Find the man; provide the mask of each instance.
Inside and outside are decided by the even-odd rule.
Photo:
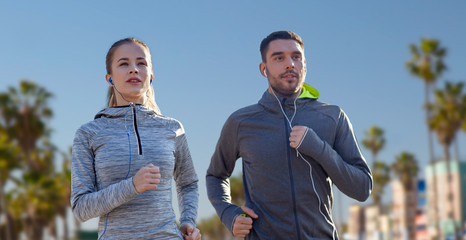
[[[331,215],[333,200],[332,185],[334,184],[345,194],[360,201],[366,200],[372,188],[372,175],[360,151],[348,118],[339,107],[323,103],[317,100],[319,94],[317,90],[304,83],[306,71],[303,42],[299,36],[289,31],[278,31],[271,34],[262,41],[260,48],[262,59],[259,68],[262,75],[268,79],[268,88],[258,103],[238,110],[229,117],[224,126],[207,172],[206,181],[209,198],[222,222],[237,237],[244,237],[248,239],[339,239]],[[241,157],[243,162],[243,180],[246,202],[241,208],[232,204],[230,200],[229,178],[234,168],[236,160]]]

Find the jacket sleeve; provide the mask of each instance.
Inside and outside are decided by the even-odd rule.
[[[90,145],[90,134],[80,128],[75,135],[72,152],[71,185],[71,196],[70,198],[72,211],[76,219],[80,221],[86,221],[92,218],[98,217],[106,214],[115,208],[129,201],[138,195],[131,178],[119,182],[111,185],[101,190],[97,190],[96,174],[94,162],[94,153]]]
[[[239,158],[238,141],[237,137],[238,125],[231,116],[224,125],[214,153],[211,159],[211,162],[206,175],[206,184],[208,197],[224,225],[232,232],[234,220],[242,212],[241,208],[231,203],[230,187],[230,183],[229,179],[234,169],[236,160]]]
[[[188,146],[186,136],[182,127],[176,132],[175,147],[175,161],[174,178],[176,185],[180,215],[180,226],[189,223],[193,226],[196,226],[195,221],[197,217],[198,201],[198,180]]]
[[[348,196],[359,201],[365,201],[369,196],[372,189],[372,176],[364,158],[360,151],[357,141],[353,132],[352,125],[344,112],[341,109],[337,120],[336,133],[333,147],[319,137],[313,129],[309,128],[298,151],[306,155],[311,157],[319,163],[325,170],[338,189]]]

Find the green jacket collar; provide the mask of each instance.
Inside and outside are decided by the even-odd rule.
[[[309,85],[305,83],[304,83],[302,88],[302,92],[301,95],[297,98],[311,98],[316,99],[318,98],[320,94],[319,94],[318,90]]]

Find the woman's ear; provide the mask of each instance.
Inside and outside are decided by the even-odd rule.
[[[105,79],[106,77],[106,80],[110,86],[113,86],[114,84],[112,78],[111,80],[111,75],[107,74],[106,73]]]

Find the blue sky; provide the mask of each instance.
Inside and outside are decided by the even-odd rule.
[[[261,40],[271,32],[286,29],[298,33],[304,40],[308,71],[306,82],[320,90],[320,100],[342,107],[352,122],[357,138],[362,141],[366,129],[376,124],[386,131],[387,144],[378,157],[390,164],[401,151],[409,151],[415,155],[422,167],[426,165],[428,156],[425,124],[423,111],[424,87],[422,82],[409,74],[403,64],[411,58],[408,43],[419,43],[421,37],[438,38],[449,51],[445,61],[449,69],[437,85],[442,86],[445,79],[452,81],[466,81],[466,1],[460,1],[302,1],[199,1],[83,1],[46,3],[34,1],[1,1],[0,6],[1,37],[0,42],[0,68],[2,72],[0,91],[4,91],[8,86],[17,86],[19,79],[30,79],[45,87],[55,95],[50,102],[56,116],[50,122],[53,129],[52,140],[63,152],[71,146],[75,131],[81,125],[93,119],[94,114],[105,107],[107,84],[105,80],[105,54],[114,41],[131,36],[143,40],[151,49],[155,75],[154,84],[156,100],[164,114],[180,120],[184,125],[200,182],[199,218],[215,214],[206,196],[204,177],[223,123],[232,112],[241,107],[256,103],[267,87],[266,79],[261,76],[257,68],[260,62],[259,45]],[[337,199],[344,206],[354,201],[337,194]],[[465,134],[461,132],[459,146],[464,149],[466,143]],[[348,210],[344,208],[334,212],[336,220]],[[83,226],[91,228],[97,224],[91,221]],[[369,151],[362,149],[367,159],[371,161]],[[462,160],[466,159],[466,150],[461,150]],[[436,147],[436,155],[441,156],[441,148]],[[239,174],[240,166],[234,172]]]

